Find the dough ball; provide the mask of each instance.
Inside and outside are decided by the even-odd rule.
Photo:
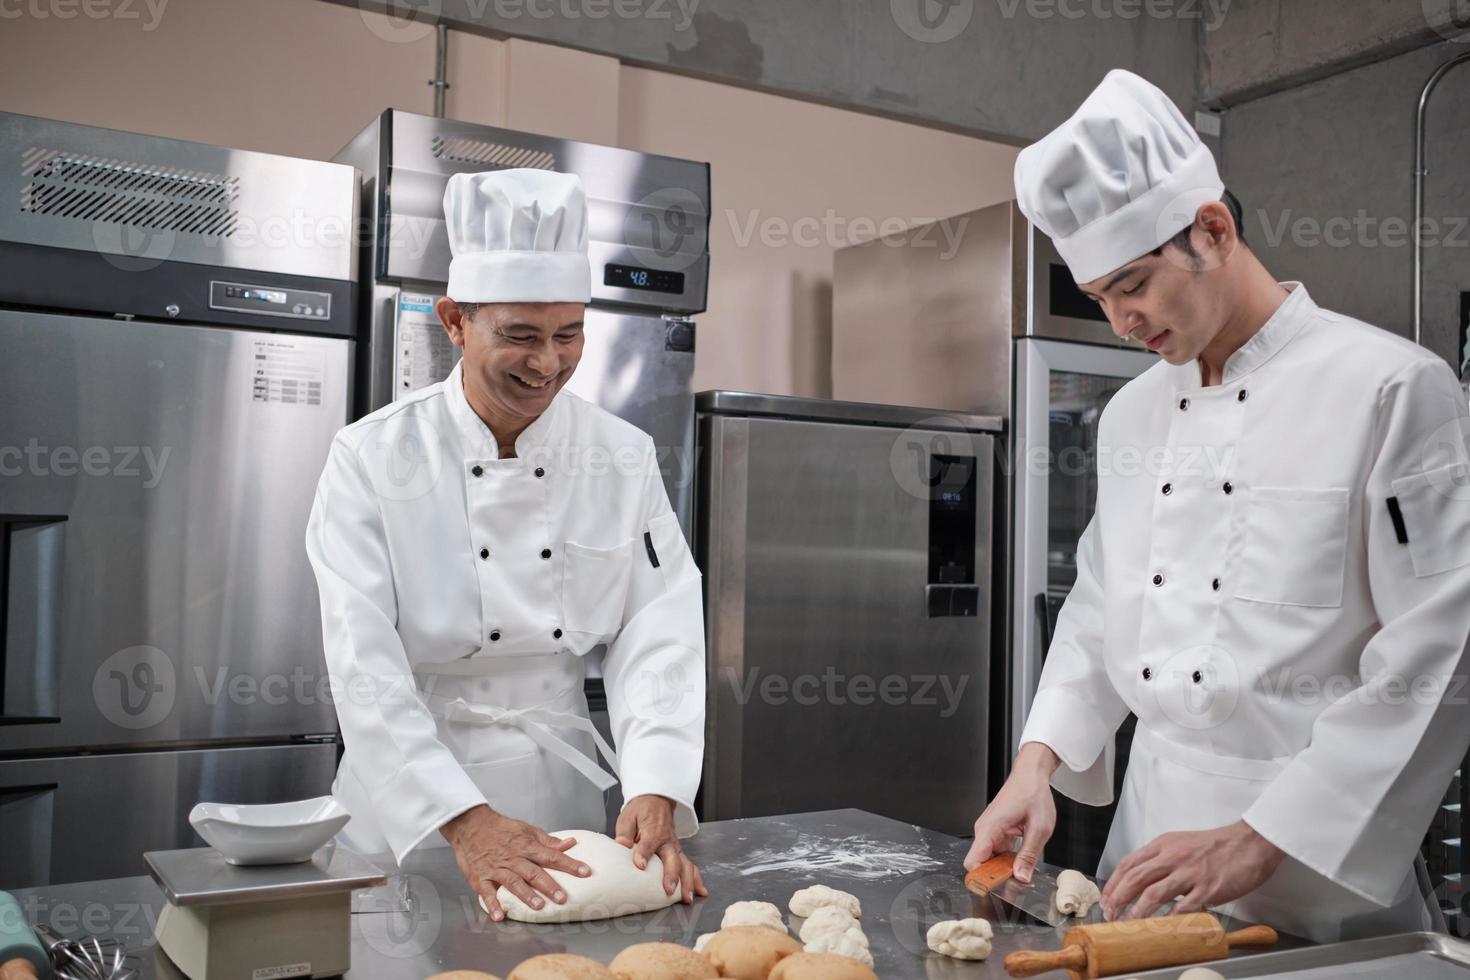
[[[713,936],[705,947],[704,954],[719,972],[719,976],[736,980],[766,980],[774,967],[784,958],[802,952],[802,945],[783,930],[778,930],[765,926],[732,926],[721,930]]]
[[[789,957],[781,961],[770,974],[770,980],[878,980],[871,967],[851,958],[832,954],[803,952]]]
[[[857,920],[846,910],[837,906],[824,906],[815,910],[803,923],[799,931],[802,942],[812,942],[824,934],[833,932],[840,933],[854,928],[861,929]]]
[[[575,839],[576,843],[565,854],[587,865],[593,874],[585,879],[553,868],[546,872],[566,893],[567,901],[561,906],[542,896],[545,904],[539,909],[533,909],[503,886],[497,890],[496,898],[510,920],[535,923],[570,922],[604,919],[666,908],[679,899],[678,888],[672,896],[663,891],[663,862],[655,855],[650,857],[646,869],[640,870],[633,864],[631,851],[604,834],[587,830],[558,831],[552,836]]]
[[[546,954],[527,959],[515,967],[506,980],[616,980],[614,974],[605,966],[595,960],[573,954]]]
[[[992,951],[993,930],[989,922],[978,918],[968,918],[937,923],[927,931],[927,945],[933,951],[956,959],[969,960],[985,960]]]
[[[699,936],[696,940],[694,946],[694,952],[703,953],[709,942],[716,933],[706,933]]]
[[[720,975],[708,959],[700,953],[673,943],[653,942],[626,947],[609,963],[609,969],[621,980],[710,980]]]
[[[1057,910],[1063,914],[1081,917],[1086,916],[1094,904],[1100,900],[1100,890],[1093,882],[1076,870],[1063,870],[1058,877],[1058,886],[1054,901]]]
[[[427,978],[427,980],[500,980],[492,975],[483,972],[472,970],[453,970],[439,973]]]
[[[855,918],[861,918],[861,906],[859,900],[852,894],[823,885],[818,884],[800,890],[794,893],[789,902],[790,911],[795,915],[807,917],[821,907],[832,906],[842,908]]]
[[[1227,980],[1223,975],[1214,970],[1202,967],[1194,967],[1185,971],[1180,975],[1179,980]]]
[[[727,908],[722,919],[721,928],[736,926],[764,926],[785,932],[787,928],[779,908],[772,903],[763,901],[737,901]]]
[[[854,928],[841,932],[831,932],[825,933],[812,942],[805,944],[804,952],[819,954],[832,954],[853,958],[870,967],[874,965],[866,935],[859,929]]]

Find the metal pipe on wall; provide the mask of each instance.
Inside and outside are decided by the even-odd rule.
[[[1413,334],[1415,342],[1422,346],[1423,295],[1424,283],[1424,248],[1422,235],[1420,230],[1424,219],[1424,185],[1427,174],[1425,118],[1429,99],[1444,77],[1454,68],[1470,61],[1470,52],[1466,52],[1444,63],[1430,76],[1420,96],[1416,119],[1416,151],[1414,173],[1414,217],[1413,232],[1415,241],[1414,264],[1413,313]]]
[[[436,63],[436,77],[427,83],[435,88],[433,116],[443,118],[445,114],[445,94],[450,85],[446,80],[448,39],[448,28],[446,23],[441,20],[437,23]]]

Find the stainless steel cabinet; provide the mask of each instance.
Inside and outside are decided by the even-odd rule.
[[[250,803],[309,798],[327,791],[336,767],[335,744],[132,753],[0,761],[0,879],[6,889],[146,874],[143,851],[204,846],[186,820],[197,801],[227,798],[232,802]]]
[[[966,830],[985,803],[989,727],[992,546],[997,420],[915,410],[719,392],[697,395],[699,460],[697,542],[706,584],[710,669],[703,817],[711,820],[853,806],[952,833]]]

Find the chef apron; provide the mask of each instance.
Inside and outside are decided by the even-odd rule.
[[[1116,814],[1097,876],[1108,878],[1123,858],[1166,832],[1210,830],[1237,822],[1292,758],[1250,759],[1221,755],[1172,740],[1140,723],[1136,729]],[[1288,856],[1264,885],[1239,900],[1219,906],[1217,911],[1244,920],[1268,925],[1321,944],[1432,928],[1428,908],[1420,893],[1414,867],[1409,867],[1393,902],[1387,909],[1333,882]]]
[[[582,657],[565,653],[525,656],[475,656],[448,663],[414,667],[418,693],[434,718],[439,739],[451,751],[494,811],[529,823],[550,833],[570,829],[606,830],[605,791],[618,782],[616,754],[592,724],[584,691],[585,667]],[[358,853],[379,855],[392,852],[377,823],[366,792],[348,764],[340,767],[333,794],[353,816],[338,838]],[[427,835],[419,847],[447,846],[441,833]],[[595,759],[600,750],[614,774],[604,771]]]

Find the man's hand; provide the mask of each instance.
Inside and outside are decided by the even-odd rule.
[[[656,853],[662,861],[664,876],[663,886],[666,894],[673,894],[676,888],[681,891],[681,900],[688,905],[696,895],[709,895],[697,866],[684,855],[674,828],[674,802],[662,796],[645,794],[628,801],[617,819],[615,833],[617,842],[632,849],[632,860],[639,869],[646,868],[650,857]]]
[[[1116,869],[1102,893],[1102,905],[1107,919],[1147,917],[1172,898],[1183,896],[1172,911],[1178,914],[1199,911],[1240,898],[1267,882],[1286,855],[1242,820],[1225,827],[1207,831],[1165,833],[1126,857]]]
[[[573,838],[559,839],[528,823],[499,814],[486,805],[480,805],[454,818],[439,829],[454,849],[459,868],[466,880],[481,898],[492,920],[501,922],[506,916],[496,898],[497,887],[503,886],[531,907],[538,909],[544,906],[543,894],[560,905],[566,902],[566,894],[545,871],[555,869],[582,877],[592,874],[589,867],[563,853],[577,842]]]
[[[1021,747],[1009,776],[999,792],[975,822],[975,839],[964,861],[964,868],[971,870],[996,854],[1007,851],[1016,837],[1023,837],[1023,842],[1014,865],[1015,878],[1024,883],[1030,881],[1043,847],[1055,829],[1056,813],[1049,779],[1061,761],[1048,746],[1038,742],[1029,742]]]

